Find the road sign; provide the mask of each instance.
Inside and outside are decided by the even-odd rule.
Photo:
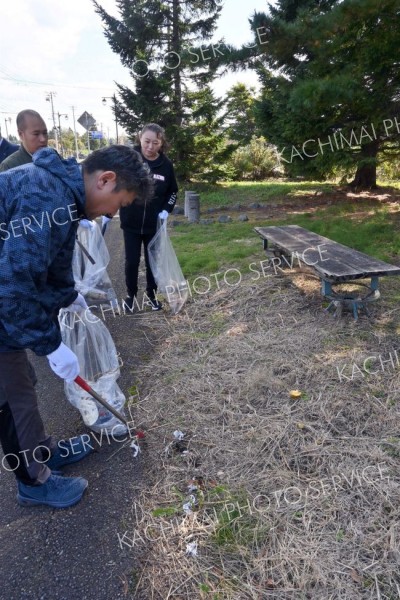
[[[90,137],[93,139],[103,139],[103,133],[99,131],[90,131]]]
[[[86,110],[77,120],[79,124],[83,127],[88,131],[96,125],[96,121]]]

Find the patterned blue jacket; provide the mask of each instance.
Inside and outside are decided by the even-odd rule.
[[[42,148],[33,155],[33,163],[0,173],[0,352],[29,348],[39,355],[47,355],[56,349],[62,341],[55,319],[59,309],[72,303],[76,296],[71,265],[78,220],[83,214],[85,200],[83,180],[78,163],[74,159],[62,160],[56,152],[49,148]]]

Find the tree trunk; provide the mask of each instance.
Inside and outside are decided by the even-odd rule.
[[[182,96],[182,88],[180,58],[182,50],[179,25],[180,23],[180,0],[172,0],[172,39],[171,50],[175,53],[173,57],[180,57],[176,68],[172,70],[173,86],[173,93],[172,104],[175,123],[177,130],[181,129],[183,119]],[[182,148],[178,146],[175,151],[176,162],[181,163],[184,159],[184,153]]]
[[[179,0],[173,0],[172,11],[172,50],[179,58],[179,62],[175,69],[173,69],[174,93],[174,106],[176,122],[176,126],[180,127],[182,123],[182,98],[181,79],[180,56],[182,51],[179,28],[180,13]]]
[[[360,158],[360,163],[357,168],[355,176],[353,180],[349,185],[353,188],[362,189],[374,189],[377,187],[376,180],[376,159],[379,147],[379,141],[375,140],[374,141],[361,147]]]

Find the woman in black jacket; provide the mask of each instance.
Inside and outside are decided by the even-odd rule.
[[[133,202],[130,206],[120,209],[120,221],[124,236],[125,248],[125,277],[128,296],[125,301],[128,308],[132,310],[138,289],[138,274],[142,243],[144,247],[147,285],[146,291],[152,310],[159,310],[163,307],[156,297],[157,286],[149,262],[147,246],[157,231],[157,220],[159,216],[164,221],[172,211],[176,202],[178,188],[172,163],[164,153],[166,142],[164,130],[159,125],[151,123],[144,126],[139,135],[140,145],[134,149],[141,153],[144,162],[149,166],[153,175],[155,191],[153,199],[142,204]]]

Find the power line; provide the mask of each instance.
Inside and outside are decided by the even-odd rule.
[[[0,73],[3,73],[4,77],[0,75],[0,79],[1,79],[17,83],[18,84],[27,84],[43,86],[50,86],[64,88],[80,89],[97,90],[105,90],[112,89],[104,86],[100,87],[82,86],[70,84],[64,84],[49,82],[45,82],[30,80],[25,79],[17,77],[10,72],[8,68],[4,64],[0,64]]]
[[[4,67],[0,67],[0,71],[4,73],[6,75],[7,79],[10,79],[16,81],[18,80],[8,72],[7,71]]]
[[[9,76],[4,76],[6,77],[0,75],[0,79],[12,82],[18,84],[27,84],[43,86],[48,86],[62,88],[78,89],[97,90],[102,91],[106,90],[110,90],[113,88],[107,88],[104,86],[100,87],[82,86],[67,84],[59,84],[52,82],[38,82],[27,80],[19,79]]]

